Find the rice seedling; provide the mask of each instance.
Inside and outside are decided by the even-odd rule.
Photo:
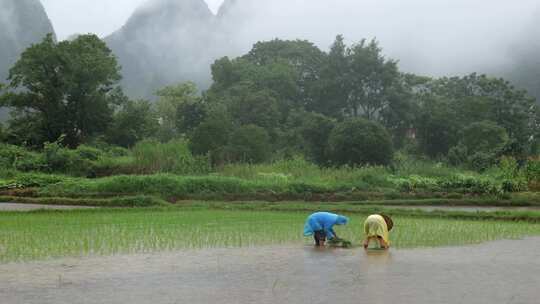
[[[266,245],[293,244],[300,246],[310,244],[312,240],[302,236],[303,223],[308,213],[304,212],[235,211],[217,210],[198,210],[194,208],[152,208],[150,209],[115,209],[60,211],[46,211],[30,213],[0,213],[0,262],[26,261],[71,256],[106,255],[220,247],[244,247]],[[391,234],[392,245],[397,248],[461,245],[505,238],[518,238],[531,235],[540,235],[540,224],[521,222],[482,221],[400,216],[394,216],[396,227]],[[352,242],[354,246],[358,246],[362,239],[362,224],[367,214],[348,214],[352,222],[344,227],[337,227],[336,231],[339,236]]]

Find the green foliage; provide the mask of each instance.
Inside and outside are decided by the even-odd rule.
[[[52,35],[48,35],[41,43],[33,45],[25,51],[11,70],[9,78],[11,90],[2,97],[2,103],[15,109],[13,125],[19,138],[14,138],[21,143],[38,146],[46,142],[54,142],[64,134],[67,146],[74,147],[92,136],[103,133],[111,122],[114,104],[122,100],[121,93],[116,85],[120,79],[119,67],[114,56],[103,41],[94,35],[82,35],[71,41],[55,42]]]
[[[473,154],[468,157],[468,163],[471,168],[480,172],[482,172],[488,169],[492,166],[496,164],[496,155],[492,153],[480,152],[478,152]]]
[[[361,119],[349,119],[337,124],[329,138],[329,151],[332,162],[337,165],[349,165],[353,166],[360,165],[387,165],[391,162],[393,153],[392,142],[389,134],[383,127],[376,123]]]
[[[450,149],[458,144],[459,140],[458,136],[460,127],[453,117],[456,117],[449,101],[442,98],[430,96],[421,96],[421,109],[416,122],[419,146],[423,153],[432,158],[435,158],[446,155]]]
[[[377,40],[372,40],[368,43],[365,39],[347,49],[347,55],[349,63],[349,72],[346,77],[347,85],[346,89],[349,97],[347,101],[347,111],[354,116],[362,116],[370,120],[377,119],[378,115],[387,108],[393,98],[392,94],[396,92],[396,86],[399,85],[399,72],[397,68],[397,61],[386,59],[382,54],[382,50],[379,46]]]
[[[0,167],[6,169],[14,169],[22,171],[37,171],[45,169],[46,165],[41,155],[37,153],[29,151],[21,147],[5,144],[0,144]]]
[[[210,116],[194,130],[190,137],[190,142],[189,146],[194,155],[209,155],[213,163],[218,163],[223,152],[223,148],[228,144],[230,135],[232,131],[233,126],[227,114],[222,112],[220,113],[216,112]]]
[[[156,92],[158,99],[156,103],[157,115],[160,121],[160,125],[158,137],[161,141],[167,141],[189,132],[200,123],[204,118],[206,110],[195,84],[191,82],[187,82],[171,86],[167,86],[161,89]]]
[[[328,139],[335,125],[335,121],[328,117],[317,113],[301,111],[291,113],[287,122],[288,127],[284,135],[284,145],[290,147],[295,147],[297,151],[305,155],[306,158],[320,165],[328,165],[329,161],[328,150]]]
[[[456,166],[461,166],[465,164],[467,164],[468,158],[468,152],[467,147],[461,144],[451,148],[448,153],[448,161],[451,165]]]
[[[496,152],[503,148],[507,143],[509,139],[506,130],[492,122],[487,121],[473,123],[463,129],[462,143],[467,149],[468,153],[473,154],[478,152],[491,153]]]
[[[158,117],[150,102],[144,100],[134,101],[128,100],[123,104],[121,109],[114,114],[113,122],[112,123],[106,134],[106,139],[108,143],[118,145],[124,147],[132,147],[137,142],[155,135],[159,128]]]
[[[271,91],[254,91],[249,87],[241,85],[242,86],[236,86],[231,88],[231,99],[228,103],[228,110],[235,122],[241,125],[256,125],[270,131],[278,125],[281,118],[279,110],[279,105],[276,99],[272,95]]]
[[[537,108],[533,99],[527,96],[526,92],[517,89],[505,80],[488,77],[484,75],[471,74],[463,77],[444,78],[425,81],[417,85],[415,97],[419,103],[421,114],[417,118],[419,141],[428,155],[434,157],[446,154],[449,149],[457,145],[460,140],[457,135],[461,133],[465,144],[469,149],[468,154],[472,155],[478,152],[485,153],[490,153],[504,142],[506,145],[500,153],[524,159],[530,149],[531,143],[530,139],[538,132],[538,125],[536,119]],[[480,151],[475,145],[481,143]],[[483,155],[477,155],[477,159],[484,158]]]
[[[3,143],[6,139],[7,135],[3,125],[0,121],[0,143]],[[1,91],[1,84],[0,86],[0,93]]]
[[[195,174],[204,174],[210,171],[210,164],[207,158],[202,156],[193,156],[188,147],[188,143],[183,140],[173,140],[166,143],[162,143],[152,140],[146,140],[136,144],[132,151],[135,161],[136,172],[145,174],[156,173]]]
[[[94,161],[100,157],[100,151],[84,146],[81,147],[81,149],[73,150],[63,147],[59,142],[55,142],[51,143],[45,143],[43,151],[43,158],[49,172],[56,172],[80,176],[91,176],[95,175]]]
[[[530,158],[527,163],[525,170],[526,175],[529,185],[529,186],[532,190],[539,191],[540,189],[540,159],[538,158]]]
[[[225,149],[225,159],[231,162],[256,163],[260,163],[268,160],[270,156],[271,150],[270,138],[265,129],[255,125],[247,125],[237,128],[232,134],[228,145]]]

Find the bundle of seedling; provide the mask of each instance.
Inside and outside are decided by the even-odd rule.
[[[353,247],[352,246],[352,242],[344,239],[339,238],[335,238],[333,239],[328,241],[328,245],[332,247],[347,248]]]

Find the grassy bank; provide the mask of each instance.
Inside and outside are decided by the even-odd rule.
[[[382,167],[377,166],[326,168],[317,166],[301,158],[281,160],[266,164],[231,164],[218,167],[203,166],[204,161],[190,156],[183,143],[166,145],[142,145],[130,152],[130,156],[117,156],[87,147],[61,154],[82,157],[98,167],[130,167],[129,171],[106,169],[111,176],[97,178],[103,174],[94,172],[86,178],[69,171],[55,170],[51,163],[44,167],[51,171],[38,173],[39,166],[27,172],[13,165],[0,173],[0,190],[37,188],[39,196],[60,197],[100,197],[123,195],[155,195],[167,200],[192,198],[224,200],[244,200],[248,199],[277,200],[297,199],[334,201],[353,200],[371,200],[419,198],[450,198],[459,199],[472,196],[495,196],[503,198],[511,193],[525,192],[528,186],[526,174],[516,166],[496,166],[482,174],[429,161],[421,161],[407,158],[396,160],[392,166]],[[74,158],[65,164],[70,165],[83,163]],[[13,156],[12,163],[18,164],[18,156]]]
[[[429,199],[444,199],[455,202],[462,200],[490,201],[494,203],[501,201],[517,201],[521,194],[520,205],[540,203],[540,196],[524,192],[520,194],[491,191],[491,187],[498,187],[495,182],[483,184],[480,178],[477,183],[472,180],[456,178],[453,182],[445,181],[445,188],[416,189],[406,191],[397,186],[391,187],[379,187],[374,184],[369,187],[363,186],[364,180],[335,182],[331,183],[305,181],[301,179],[264,176],[259,178],[245,178],[219,175],[195,176],[184,176],[169,174],[139,175],[125,175],[94,179],[80,178],[58,175],[19,173],[12,173],[11,175],[5,174],[0,186],[0,195],[84,198],[104,198],[114,196],[156,196],[172,202],[179,200],[192,199],[228,201],[251,200],[283,201],[290,200],[321,201],[345,201]]]
[[[288,211],[233,211],[205,209],[195,206],[180,208],[120,209],[87,210],[22,213],[0,213],[0,262],[23,261],[68,256],[107,255],[125,253],[135,253],[194,248],[233,247],[286,244],[307,245],[311,240],[302,236],[302,227],[307,213]],[[479,221],[475,220],[416,217],[401,215],[395,215],[396,228],[391,237],[393,246],[399,248],[458,245],[469,244],[505,238],[518,238],[531,235],[540,235],[540,224],[533,224],[525,222],[506,222],[487,220]],[[338,235],[353,241],[357,246],[361,240],[362,223],[367,213],[348,213],[352,220],[349,226],[337,228]]]

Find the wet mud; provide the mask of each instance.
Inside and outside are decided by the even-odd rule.
[[[19,264],[15,263],[0,265],[0,297],[2,303],[151,303],[155,304],[166,303],[343,303],[490,303],[537,303],[540,296],[540,238],[529,238],[524,240],[500,241],[471,246],[429,249],[377,251],[367,253],[361,249],[330,249],[318,250],[311,247],[294,246],[204,250],[154,254],[70,259]]]

